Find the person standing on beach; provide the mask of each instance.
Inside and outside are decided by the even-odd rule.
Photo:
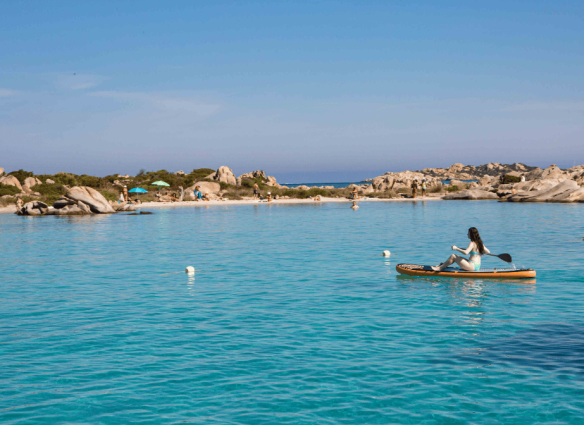
[[[254,183],[253,188],[253,195],[254,199],[259,199],[260,192],[259,191],[259,187],[257,183]]]
[[[128,190],[126,185],[124,185],[123,188],[123,194],[124,202],[127,202],[128,200]]]
[[[414,179],[412,182],[411,186],[413,195],[413,198],[415,198],[417,197],[417,193],[418,187],[417,179]]]
[[[426,179],[424,179],[426,178],[422,179],[422,196],[424,197],[426,196],[427,186]]]

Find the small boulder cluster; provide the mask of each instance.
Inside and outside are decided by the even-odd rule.
[[[232,170],[226,166],[221,166],[213,173],[206,177],[206,180],[213,180],[211,181],[199,181],[184,190],[186,199],[193,199],[193,194],[195,187],[199,186],[202,193],[207,193],[213,197],[219,196],[221,192],[221,183],[223,183],[235,186],[241,186],[246,179],[255,179],[260,178],[264,184],[268,186],[286,188],[278,184],[275,177],[267,176],[265,172],[261,170],[258,170],[243,174],[238,177],[236,177]]]
[[[29,202],[17,210],[17,215],[30,216],[53,215],[80,215],[103,214],[109,214],[124,211],[135,211],[135,206],[126,203],[118,204],[108,202],[102,194],[93,188],[85,186],[77,187],[66,188],[66,194],[61,197],[50,206],[40,201],[33,201]]]

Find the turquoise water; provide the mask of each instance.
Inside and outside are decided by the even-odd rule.
[[[363,203],[358,211],[349,210],[349,204],[261,205],[153,209],[153,216],[37,217],[0,216],[2,255],[0,293],[0,424],[168,424],[191,423],[218,424],[410,424],[582,423],[584,415],[584,294],[582,205],[504,204],[493,202],[421,202],[411,203]],[[491,252],[512,254],[516,264],[537,268],[536,281],[421,279],[396,276],[395,265],[400,262],[436,264],[449,256],[452,243],[465,247],[467,227],[477,226]],[[188,264],[200,269],[193,278],[182,272]],[[384,248],[392,251],[391,260],[380,256]],[[485,265],[500,265],[496,259],[487,259]]]

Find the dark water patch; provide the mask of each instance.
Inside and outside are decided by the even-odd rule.
[[[579,373],[584,373],[584,325],[576,324],[551,324],[542,324],[517,333],[513,337],[494,340],[488,346],[474,350],[471,354],[463,355],[466,360],[483,364],[510,363],[524,367],[534,367],[547,370],[570,369]]]

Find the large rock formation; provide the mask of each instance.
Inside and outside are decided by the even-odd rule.
[[[76,186],[66,190],[65,198],[75,201],[79,204],[81,202],[89,207],[92,213],[97,213],[102,214],[115,212],[103,195],[96,190],[90,187],[84,186],[80,187]]]
[[[484,176],[498,176],[512,172],[516,172],[521,174],[529,172],[535,168],[519,163],[510,164],[490,163],[478,166],[466,165],[457,162],[448,168],[428,168],[417,171],[426,176],[435,177],[444,180],[456,179],[463,180],[477,180]]]
[[[24,182],[23,189],[26,192],[30,192],[32,187],[42,184],[42,181],[37,178],[33,177],[27,177]]]
[[[511,202],[574,202],[584,199],[584,190],[573,180],[566,180],[558,184],[552,186],[554,187],[530,191],[522,191],[508,197],[507,200]]]
[[[31,201],[26,204],[19,210],[17,212],[18,215],[31,216],[38,216],[46,214],[49,212],[49,208],[47,204],[39,201]]]
[[[200,186],[201,191],[204,195],[204,193],[208,193],[211,195],[215,195],[219,193],[221,189],[220,183],[201,181],[196,183],[184,190],[184,198],[188,200],[194,199],[194,191],[196,186]]]
[[[441,186],[441,182],[433,177],[427,176],[419,172],[403,171],[404,172],[394,173],[389,172],[372,180],[372,189],[375,191],[381,192],[389,190],[408,189],[411,187],[413,180],[417,180],[420,186],[422,179],[426,179],[427,189],[438,186]]]
[[[0,183],[5,185],[9,185],[17,187],[18,189],[22,191],[23,189],[19,181],[15,176],[11,175],[5,175],[7,176],[0,177]]]
[[[24,207],[16,212],[20,215],[67,215],[90,214],[104,214],[117,212],[100,193],[91,187],[78,187],[68,188],[65,186],[66,190],[66,194],[59,199],[50,207],[43,203],[38,201],[29,202]],[[133,210],[133,208],[124,208],[124,210]]]
[[[499,199],[499,197],[494,193],[482,190],[474,189],[476,190],[464,190],[457,192],[452,193],[441,198],[443,199],[448,200],[474,200]]]
[[[238,179],[249,178],[253,179],[256,178],[260,178],[264,180],[267,178],[265,172],[262,170],[258,170],[247,173],[245,173],[239,176]]]
[[[225,183],[233,185],[237,185],[237,180],[232,170],[226,166],[222,166],[216,171],[217,172],[209,177],[216,181]]]
[[[0,175],[1,177],[4,173],[4,168],[0,167]]]

